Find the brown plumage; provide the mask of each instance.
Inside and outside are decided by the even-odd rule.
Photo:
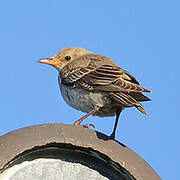
[[[110,137],[114,138],[120,112],[127,107],[135,107],[142,113],[146,114],[145,110],[139,101],[149,101],[150,99],[142,94],[142,92],[150,93],[150,91],[140,86],[140,85],[136,78],[126,71],[116,65],[113,61],[108,58],[104,56],[98,55],[93,54],[93,53],[82,48],[65,48],[56,55],[50,58],[42,59],[38,61],[41,63],[48,64],[54,66],[59,72],[59,84],[62,95],[64,99],[68,104],[76,109],[88,113],[73,124],[80,125],[81,122],[90,115],[105,116],[112,116],[116,115],[116,121],[113,132]]]

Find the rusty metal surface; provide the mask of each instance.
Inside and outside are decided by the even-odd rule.
[[[98,132],[88,129],[71,125],[67,125],[59,123],[57,124],[48,124],[32,126],[13,131],[2,136],[0,136],[0,170],[10,161],[19,154],[24,152],[25,150],[29,150],[37,146],[41,146],[46,145],[50,143],[65,143],[87,148],[91,148],[104,154],[108,156],[112,160],[118,163],[128,171],[134,177],[139,180],[162,180],[151,167],[139,156],[134,152],[127,147],[120,143],[116,141],[107,139],[107,136]]]

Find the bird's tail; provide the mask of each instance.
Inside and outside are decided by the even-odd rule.
[[[145,110],[141,104],[139,102],[137,106],[136,104],[135,106],[138,110],[144,114],[148,115],[147,114]]]
[[[111,94],[110,92],[110,97],[111,95],[112,99],[121,104],[122,104],[122,106],[126,107],[130,107],[135,106],[138,110],[144,114],[147,114],[145,110],[141,104],[133,97],[129,94],[128,93],[120,92],[112,92]]]
[[[140,92],[130,92],[129,94],[135,99],[138,101],[151,101],[151,99],[144,95]]]

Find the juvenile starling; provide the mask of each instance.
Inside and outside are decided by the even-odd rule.
[[[71,47],[62,49],[59,53],[49,58],[41,59],[37,62],[51,65],[57,69],[59,73],[58,79],[60,90],[65,101],[72,107],[83,112],[88,113],[73,124],[78,125],[86,118],[91,115],[94,115],[102,117],[111,116],[115,116],[116,114],[116,119],[113,131],[110,138],[114,139],[120,113],[124,108],[129,107],[135,107],[142,113],[146,114],[145,110],[139,101],[149,101],[150,99],[142,94],[142,92],[150,93],[150,91],[140,86],[136,78],[126,71],[119,67],[110,59],[104,56],[95,54],[82,48]],[[83,126],[88,127],[93,124],[88,124]]]

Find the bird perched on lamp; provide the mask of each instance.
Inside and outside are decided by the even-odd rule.
[[[146,114],[145,110],[139,101],[149,101],[150,99],[142,94],[142,92],[150,93],[150,91],[140,86],[139,82],[137,81],[135,77],[115,64],[112,60],[104,56],[94,54],[91,52],[82,48],[72,47],[62,49],[59,53],[49,58],[41,59],[37,62],[51,65],[57,69],[59,73],[58,80],[61,93],[63,97],[67,104],[76,109],[88,113],[82,117],[73,124],[78,125],[86,118],[91,115],[94,115],[102,117],[111,116],[116,116],[116,119],[113,131],[110,137],[111,139],[115,139],[115,134],[118,122],[119,116],[123,109],[127,107],[135,107],[142,113]],[[84,127],[88,127],[93,124],[86,124],[88,125],[83,125]]]

